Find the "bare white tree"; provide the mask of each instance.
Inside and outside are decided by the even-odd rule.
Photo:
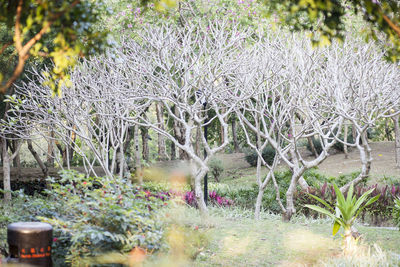
[[[276,143],[281,145],[282,140],[279,135],[275,135],[276,124],[270,117],[266,116],[267,109],[272,107],[269,106],[273,90],[281,85],[281,81],[279,74],[283,66],[279,60],[275,51],[272,40],[266,40],[260,37],[252,52],[252,56],[253,60],[251,65],[245,65],[242,72],[248,74],[243,76],[239,76],[240,83],[236,83],[243,88],[240,89],[248,96],[246,100],[244,99],[238,103],[236,110],[238,114],[239,122],[245,135],[248,146],[255,151],[258,157],[257,162],[256,178],[259,190],[255,205],[255,218],[259,219],[264,192],[270,180],[273,182],[276,192],[276,199],[283,210],[284,208],[280,199],[279,188],[274,175],[275,170],[280,158],[278,153],[276,153],[272,162],[267,162],[263,157],[263,152],[269,144],[268,138],[262,138],[265,135],[264,130],[268,131],[268,135],[273,136]],[[262,178],[261,166],[265,167],[267,171]],[[267,124],[269,128],[262,127]]]
[[[400,114],[398,114],[391,117],[394,125],[395,139],[395,153],[396,167],[399,168],[400,168],[400,128],[399,124],[400,120]]]
[[[325,108],[351,122],[355,129],[354,144],[345,143],[349,146],[355,147],[359,150],[361,163],[361,171],[358,177],[341,188],[341,192],[346,192],[352,182],[356,184],[368,178],[372,161],[371,148],[368,142],[367,131],[369,128],[373,127],[377,120],[384,118],[396,116],[399,112],[390,112],[398,107],[400,99],[400,93],[398,89],[400,78],[398,66],[387,62],[383,58],[385,54],[381,51],[372,43],[367,44],[362,41],[355,38],[347,38],[347,41],[343,44],[334,43],[330,48],[325,51],[326,61],[323,67],[326,68],[327,79],[322,80],[325,89],[330,100],[328,104]]]
[[[325,70],[320,67],[323,60],[320,50],[313,50],[307,39],[294,35],[287,35],[276,39],[265,49],[275,56],[274,64],[280,64],[276,72],[269,70],[264,74],[265,81],[258,86],[258,99],[246,102],[246,106],[239,109],[238,116],[245,125],[267,141],[276,151],[279,156],[288,166],[292,172],[292,178],[286,194],[286,207],[281,206],[285,221],[289,220],[295,212],[294,201],[293,197],[296,187],[305,171],[320,164],[328,155],[328,150],[336,143],[332,135],[337,135],[340,130],[343,121],[340,117],[322,109],[322,102],[328,99],[321,89],[319,79]],[[298,143],[301,138],[305,138],[318,135],[322,145],[322,151],[314,160],[306,161],[299,151]],[[260,127],[256,125],[246,116],[246,112],[256,114],[261,123]],[[268,74],[274,74],[273,79],[269,81]],[[278,184],[274,182],[277,192],[279,191]],[[273,177],[271,170],[267,176]],[[259,198],[263,191],[262,183]],[[272,59],[266,57],[267,62]]]
[[[230,25],[228,21],[219,22],[211,21],[207,25],[189,24],[182,27],[164,26],[147,29],[140,34],[140,41],[128,41],[122,46],[126,49],[119,55],[128,65],[127,73],[141,86],[141,90],[129,91],[133,99],[139,95],[144,99],[161,104],[168,115],[168,120],[174,121],[174,128],[166,129],[159,122],[143,116],[139,120],[132,118],[131,121],[153,129],[173,142],[180,150],[185,152],[194,163],[193,173],[196,198],[201,214],[207,214],[201,183],[208,170],[207,164],[210,158],[225,147],[229,143],[227,118],[236,104],[241,98],[240,92],[233,81],[238,74],[239,65],[249,61],[243,60],[247,55],[245,51],[247,32],[240,31],[236,25]],[[224,142],[216,146],[209,145],[204,136],[203,128],[212,123],[217,123],[221,125]],[[200,132],[202,145],[207,153],[206,157],[198,154],[192,141],[197,132]],[[175,134],[179,131],[183,138]],[[131,102],[129,98],[125,98],[127,102]]]
[[[131,88],[135,86],[124,70],[125,66],[115,57],[109,55],[85,60],[71,72],[71,87],[63,89],[61,97],[51,96],[51,90],[46,85],[46,75],[33,70],[33,79],[17,88],[17,92],[24,103],[17,109],[13,109],[13,116],[18,118],[23,128],[29,127],[38,134],[48,139],[54,138],[52,135],[66,144],[73,144],[72,149],[84,159],[84,166],[87,171],[97,175],[93,167],[96,163],[100,164],[106,175],[110,176],[116,173],[117,167],[119,175],[123,175],[127,168],[123,151],[123,145],[127,135],[128,128],[131,124],[124,118],[133,116],[146,107],[145,103],[138,104],[130,103],[126,106],[126,102],[120,100],[125,98],[126,86]],[[43,129],[51,129],[52,133],[43,131]],[[28,88],[31,93],[26,94]],[[77,144],[78,139],[81,144]]]

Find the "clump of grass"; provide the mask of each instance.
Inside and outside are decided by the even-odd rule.
[[[318,264],[320,266],[330,266],[363,267],[370,267],[378,266],[383,267],[388,266],[400,266],[400,255],[383,251],[376,243],[372,246],[362,245],[358,247],[357,251],[351,255],[346,256],[342,255],[338,257],[333,257],[323,261],[319,261]]]

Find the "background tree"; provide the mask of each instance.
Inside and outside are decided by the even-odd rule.
[[[378,120],[396,115],[400,111],[392,112],[399,106],[399,93],[398,86],[400,77],[398,66],[384,61],[382,58],[384,53],[371,42],[367,44],[353,36],[349,35],[344,44],[338,44],[336,41],[330,48],[325,50],[326,61],[324,68],[328,70],[326,73],[329,78],[322,81],[326,82],[323,87],[327,89],[327,96],[332,100],[326,104],[325,109],[338,115],[351,122],[355,130],[354,143],[346,145],[355,147],[359,150],[362,166],[360,175],[354,180],[341,187],[341,192],[346,192],[353,182],[355,186],[360,182],[368,178],[372,160],[371,149],[368,142],[367,130],[373,127]]]
[[[53,61],[53,67],[48,73],[48,84],[54,93],[60,93],[60,88],[69,81],[68,69],[76,64],[79,57],[84,57],[100,51],[112,44],[107,27],[100,23],[103,16],[110,16],[112,13],[105,0],[94,1],[84,0],[53,1],[47,0],[41,1],[31,0],[5,0],[0,3],[0,29],[4,34],[1,38],[0,57],[8,51],[7,60],[15,59],[16,64],[12,71],[2,69],[0,73],[0,93],[5,94],[7,89],[18,79],[23,72],[26,62],[30,57],[49,58]],[[164,11],[176,5],[176,1],[157,0],[151,1],[143,0],[141,1],[131,1],[137,6],[146,7],[150,4],[154,4],[157,11]]]
[[[295,0],[282,1],[274,0],[272,1],[264,1],[265,6],[269,9],[269,15],[273,14],[280,17],[283,22],[294,30],[308,30],[312,32],[312,39],[314,43],[320,43],[325,44],[336,38],[343,40],[346,29],[346,18],[350,13],[354,13],[362,17],[362,20],[368,25],[367,32],[368,36],[380,41],[379,44],[384,47],[387,53],[383,55],[393,61],[399,59],[400,55],[400,29],[399,25],[400,13],[400,3],[396,1],[362,0],[348,0],[344,1],[332,0],[313,0],[309,1]]]
[[[168,120],[172,120],[174,127],[165,128],[156,120],[143,116],[138,120],[132,119],[135,123],[150,127],[170,140],[194,162],[193,174],[195,194],[199,208],[203,215],[207,214],[201,182],[208,170],[207,164],[210,158],[229,144],[227,119],[239,98],[238,89],[233,82],[228,84],[224,82],[223,77],[235,77],[236,71],[246,57],[244,50],[248,33],[239,31],[236,24],[231,25],[228,20],[220,21],[210,20],[207,27],[201,27],[196,20],[183,26],[167,26],[148,28],[141,33],[140,43],[130,41],[123,45],[125,52],[121,55],[128,64],[127,72],[132,73],[131,77],[135,77],[136,82],[142,89],[138,91],[131,90],[132,97],[138,96],[156,103],[161,103],[168,114]],[[224,143],[215,145],[209,144],[204,137],[203,127],[210,124],[216,121],[222,126],[224,137]],[[207,156],[203,158],[203,153],[197,154],[192,140],[200,130],[201,144],[207,152]],[[181,132],[180,136],[175,135],[176,131]],[[214,114],[211,118],[208,114]]]

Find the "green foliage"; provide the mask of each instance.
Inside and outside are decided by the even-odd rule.
[[[400,182],[398,178],[396,177],[388,176],[384,175],[382,178],[378,179],[378,183],[380,184],[393,185],[397,187],[398,186],[400,186]]]
[[[327,180],[327,182],[331,183],[335,183],[338,187],[341,187],[348,183],[352,181],[357,177],[359,176],[360,172],[361,171],[357,171],[349,174],[342,174],[337,177],[329,177]],[[365,186],[367,181],[365,180],[363,180],[360,184]]]
[[[317,152],[319,155],[322,151],[322,147],[320,139],[315,139],[317,138],[312,137],[312,141]],[[332,147],[338,151],[342,152],[344,151],[344,147],[343,143],[339,142],[336,142]],[[351,131],[349,131],[347,138],[347,143],[351,143],[350,144],[354,143],[353,137]],[[307,141],[306,147],[308,151],[312,152],[310,144]],[[344,140],[343,135],[344,134],[340,134],[339,137],[340,140]]]
[[[59,239],[67,244],[71,243],[65,259],[73,265],[82,257],[94,256],[102,253],[111,251],[128,252],[137,246],[152,250],[161,248],[162,231],[161,225],[154,220],[152,211],[162,206],[162,202],[155,198],[147,199],[146,193],[132,186],[129,181],[117,177],[97,179],[93,178],[86,178],[81,174],[74,172],[63,172],[60,184],[52,182],[52,190],[47,191],[50,198],[55,204],[55,208],[61,213],[50,216],[40,216],[40,220],[51,223],[59,234]],[[58,244],[57,248],[63,248],[62,244]]]
[[[325,44],[330,42],[328,41],[334,38],[343,39],[343,30],[344,32],[343,17],[345,14],[345,8],[340,1],[328,0],[329,1],[321,0],[314,0],[308,1],[297,0],[293,1],[274,1],[265,4],[271,4],[274,10],[278,9],[282,18],[284,18],[285,23],[293,27],[296,31],[304,29],[313,31],[313,42],[316,44],[320,43]]]
[[[336,203],[334,208],[324,200],[314,195],[310,194],[308,195],[313,198],[325,206],[325,208],[315,205],[304,205],[308,208],[316,211],[333,219],[334,223],[332,233],[334,236],[342,226],[343,227],[347,236],[347,233],[351,231],[351,227],[356,219],[360,213],[364,208],[378,200],[380,195],[377,195],[367,200],[368,196],[373,192],[375,188],[370,189],[362,195],[357,199],[356,196],[353,196],[354,186],[352,182],[346,198],[337,186],[336,184],[333,184],[336,195]],[[362,203],[367,202],[364,204]]]
[[[339,151],[342,152],[344,152],[344,147],[343,143],[339,142],[337,142],[333,145],[333,149],[334,148]],[[355,141],[352,134],[352,131],[349,131],[347,137],[347,143],[353,144]],[[344,140],[343,134],[340,134],[339,137],[340,140]]]
[[[36,1],[32,0],[26,1],[19,1],[7,0],[0,3],[0,24],[5,24],[9,30],[9,34],[8,38],[12,39],[12,35],[16,33],[11,30],[18,24],[21,32],[21,43],[15,36],[11,44],[21,57],[29,56],[36,57],[42,57],[43,53],[47,57],[51,58],[54,65],[52,70],[48,74],[49,82],[48,84],[54,92],[59,92],[61,87],[68,84],[69,75],[67,73],[68,69],[76,63],[78,56],[87,55],[103,50],[109,45],[107,38],[108,32],[104,29],[100,29],[94,26],[100,19],[100,15],[109,15],[110,11],[105,5],[104,1],[76,1],[72,0],[64,1]],[[19,3],[20,5],[19,22],[18,17]]]
[[[170,183],[162,182],[157,182],[147,181],[142,184],[142,186],[143,190],[147,190],[153,192],[165,192],[171,190],[171,185]]]
[[[400,229],[400,198],[397,198],[393,201],[395,201],[395,204],[393,208],[393,217],[397,227],[399,227],[399,231]]]
[[[395,204],[395,199],[400,197],[400,186],[393,184],[387,183],[380,186],[376,184],[372,186],[359,185],[354,188],[354,193],[357,199],[360,197],[366,192],[372,189],[371,197],[379,196],[378,200],[373,203],[361,211],[359,216],[362,222],[372,225],[380,226],[388,224],[392,224],[395,220],[393,212],[393,207]],[[325,184],[315,183],[310,183],[310,186],[307,192],[303,190],[298,190],[294,196],[297,211],[309,217],[318,218],[318,213],[313,210],[305,209],[304,205],[308,204],[317,205],[321,207],[325,207],[315,199],[310,197],[309,194],[316,196],[332,206],[334,206],[336,202],[336,194],[333,186],[325,180]]]
[[[220,159],[213,157],[215,158],[210,159],[208,166],[213,177],[218,183],[219,181],[219,179],[224,170],[224,167],[222,162]]]
[[[156,215],[155,211],[166,205],[165,198],[158,197],[131,184],[129,180],[116,177],[112,178],[88,178],[74,171],[62,171],[60,180],[49,179],[53,188],[47,191],[47,197],[31,197],[23,195],[16,199],[12,211],[3,213],[0,223],[4,225],[17,220],[40,221],[48,222],[53,225],[54,235],[53,251],[55,266],[65,266],[65,262],[75,267],[82,257],[90,257],[109,252],[127,253],[135,247],[139,247],[153,251],[158,250],[166,246],[163,240],[163,225]]]
[[[323,174],[320,172],[319,172],[317,168],[313,168],[306,170],[303,175],[304,178],[310,186],[319,186],[325,182],[330,180],[331,179],[335,179],[332,177],[328,177]]]
[[[393,61],[398,60],[400,53],[400,29],[397,23],[399,19],[400,3],[396,1],[359,0],[353,1],[319,0],[313,0],[303,1],[305,0],[283,1],[274,0],[272,1],[264,1],[266,6],[270,7],[270,14],[278,14],[282,20],[294,30],[311,30],[313,43],[322,45],[329,44],[332,39],[336,39],[343,40],[345,29],[345,20],[346,16],[353,12],[362,16],[363,20],[369,24],[368,33],[368,38],[372,36],[374,39],[382,41],[381,43],[385,48],[387,52],[387,58]],[[384,38],[386,41],[379,40]]]
[[[0,205],[0,259],[2,258],[1,256],[8,256],[7,251],[8,253],[7,232],[7,225],[14,222],[23,221],[23,218],[24,210],[21,206],[21,202],[17,194],[18,203],[15,203],[16,201],[14,196],[14,203],[8,202],[10,203],[4,202]]]
[[[368,132],[368,138],[369,138],[373,141],[393,141],[395,133],[394,132],[394,124],[392,119],[388,118],[384,118],[376,121],[374,127],[370,128]]]
[[[263,150],[262,152],[262,156],[265,161],[270,165],[272,164],[275,156],[275,151],[271,145],[267,145]],[[258,154],[257,154],[255,150],[249,149],[247,149],[243,152],[245,152],[245,160],[253,167],[257,165]]]
[[[219,195],[225,196],[234,189],[232,188],[228,185],[224,183],[219,183],[209,182],[208,185],[208,190],[211,191],[209,192],[214,191]]]
[[[259,189],[257,184],[253,184],[251,187],[245,188],[240,188],[234,189],[224,194],[224,192],[220,191],[221,196],[227,197],[233,200],[235,205],[243,208],[252,209],[254,208]],[[264,195],[262,201],[262,209],[277,214],[281,213],[281,209],[276,199],[276,193],[274,187],[270,184],[265,190]],[[275,172],[275,177],[279,184],[280,194],[280,198],[285,206],[285,194],[289,186],[292,175],[290,171],[284,171],[282,172]]]
[[[316,139],[313,137],[312,136],[312,141],[315,149],[318,154],[320,154],[322,151],[322,146],[320,140],[321,139]],[[312,152],[312,150],[310,145],[307,141],[306,147],[308,151]]]
[[[45,180],[41,179],[36,179],[38,180],[17,180],[12,182],[11,185],[11,190],[14,191],[18,192],[20,191],[27,195],[31,195],[40,194],[44,193],[45,187],[46,189],[46,184]],[[3,181],[0,181],[0,188],[3,188]],[[2,192],[0,190],[0,198],[4,197],[3,196]]]

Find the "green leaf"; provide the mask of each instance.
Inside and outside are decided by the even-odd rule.
[[[355,213],[366,199],[367,198],[369,194],[371,194],[374,189],[375,191],[375,188],[373,188],[363,194],[356,202],[353,207],[352,212]]]
[[[314,205],[306,205],[304,206],[310,209],[314,210],[318,212],[326,215],[330,217],[335,220],[337,219],[336,216],[327,210],[321,207]]]
[[[354,189],[354,183],[352,182],[348,191],[347,195],[346,202],[350,202],[352,198]]]
[[[333,226],[333,230],[332,235],[335,236],[339,230],[341,226],[337,221],[335,221]]]
[[[355,218],[357,218],[359,214],[363,209],[369,205],[370,205],[379,199],[380,195],[379,193],[378,195],[370,199],[363,207],[358,210],[355,216]]]
[[[334,188],[337,198],[337,204],[340,208],[340,206],[343,207],[345,206],[345,199],[343,194],[334,182],[333,184]]]
[[[320,202],[321,203],[334,212],[334,210],[327,202],[320,198],[314,195],[308,193],[306,194]]]

